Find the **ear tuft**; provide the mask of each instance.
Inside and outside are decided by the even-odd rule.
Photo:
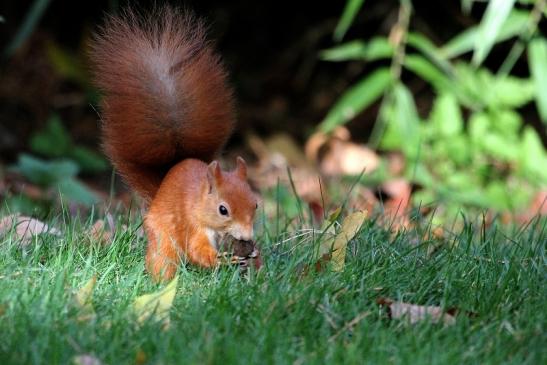
[[[237,162],[236,172],[239,177],[244,180],[248,179],[247,178],[247,165],[244,159],[243,158],[238,156],[236,160]]]
[[[222,172],[219,165],[218,161],[214,160],[208,165],[207,170],[207,178],[209,185],[209,193],[211,193],[217,186],[222,180]]]

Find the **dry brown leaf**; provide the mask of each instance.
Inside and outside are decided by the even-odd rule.
[[[366,211],[359,211],[353,213],[346,217],[342,223],[340,232],[336,237],[334,241],[332,253],[332,257],[333,271],[343,271],[345,264],[345,260],[347,243],[357,234],[365,220],[367,213]]]
[[[439,306],[424,306],[395,301],[388,298],[378,298],[377,303],[382,306],[385,306],[388,310],[389,317],[393,319],[407,319],[411,325],[421,321],[429,320],[433,323],[438,323],[442,322],[446,325],[451,325],[455,324],[455,316],[446,312]]]
[[[111,231],[106,228],[104,220],[99,219],[92,225],[88,232],[88,236],[93,242],[97,242],[103,245],[111,242],[113,235]]]
[[[134,360],[135,365],[143,365],[147,362],[147,358],[148,359],[146,354],[142,349],[138,349],[135,356],[135,362]]]
[[[547,190],[541,190],[533,197],[529,207],[523,212],[516,217],[517,222],[524,224],[531,221],[534,217],[547,215]],[[508,221],[513,221],[513,217],[501,217],[504,218]]]
[[[410,224],[408,214],[412,190],[410,184],[406,179],[398,178],[386,182],[382,185],[382,189],[390,198],[384,203],[384,214],[387,219],[386,223],[390,223],[396,232],[402,228],[408,228]]]
[[[270,154],[281,154],[287,162],[288,166],[295,167],[303,167],[308,166],[308,162],[302,150],[293,137],[288,134],[284,133],[280,133],[272,136],[265,141],[266,147]]]
[[[319,162],[320,150],[334,140],[349,141],[351,137],[349,130],[345,127],[341,126],[337,126],[330,134],[326,134],[320,131],[313,134],[309,137],[306,143],[305,148],[305,154],[309,161]]]
[[[372,212],[377,208],[379,203],[378,199],[372,190],[362,185],[359,184],[355,186],[354,185],[352,193],[349,198],[348,203],[349,208],[353,210],[361,210],[365,211]]]
[[[342,223],[338,234],[334,235],[334,226],[329,222],[333,222],[339,214],[339,209],[324,223],[324,226],[328,226],[328,229],[324,228],[322,241],[319,248],[319,259],[316,264],[316,270],[320,272],[326,262],[331,262],[332,270],[338,272],[343,271],[345,264],[345,260],[347,244],[357,233],[361,227],[367,215],[367,211],[357,211],[347,216]]]
[[[15,233],[21,241],[21,245],[24,246],[28,245],[31,241],[33,236],[45,233],[58,236],[62,233],[58,229],[51,227],[44,223],[36,219],[30,217],[14,214],[0,219],[0,235],[6,234],[13,227],[15,227]]]
[[[392,152],[387,155],[387,160],[388,170],[391,176],[399,176],[403,174],[405,167],[406,163],[405,162],[405,158],[403,154],[399,152]]]
[[[329,148],[322,159],[320,166],[321,172],[328,176],[351,175],[360,175],[364,170],[367,174],[373,171],[380,165],[380,157],[371,149],[366,146],[347,141],[337,140],[332,140],[329,144]]]
[[[319,152],[322,147],[329,141],[329,136],[328,136],[322,132],[316,132],[308,138],[305,147],[305,154],[308,160],[316,162],[318,161]]]

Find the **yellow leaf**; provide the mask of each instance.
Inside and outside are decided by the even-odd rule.
[[[335,226],[334,222],[339,216],[342,210],[340,206],[332,212],[329,216],[323,223],[321,229],[321,242],[319,247],[317,259],[321,258],[325,255],[330,255],[333,245],[335,234]]]
[[[137,317],[139,323],[143,323],[147,319],[152,318],[158,321],[163,321],[166,327],[169,323],[169,311],[172,305],[176,292],[178,277],[177,275],[166,287],[159,291],[149,294],[143,295],[137,298],[133,304],[133,311]]]
[[[367,215],[367,211],[357,211],[346,217],[342,223],[340,232],[335,239],[332,248],[332,259],[331,259],[333,271],[343,271],[345,264],[345,260],[347,243],[355,236],[361,227]]]
[[[80,310],[80,314],[77,320],[87,320],[91,319],[95,317],[95,312],[91,300],[93,292],[96,282],[96,275],[93,275],[93,277],[87,281],[85,285],[78,290],[74,296],[74,300],[76,305]]]

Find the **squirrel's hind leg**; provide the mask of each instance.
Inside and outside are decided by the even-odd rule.
[[[173,278],[181,261],[180,254],[176,248],[176,244],[170,236],[168,232],[164,230],[158,230],[147,226],[146,230],[148,238],[148,243],[146,255],[146,268],[155,281],[167,281]]]

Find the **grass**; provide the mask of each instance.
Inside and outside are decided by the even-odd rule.
[[[443,240],[425,240],[417,229],[392,236],[372,220],[366,223],[348,248],[345,270],[339,274],[328,270],[301,276],[302,266],[310,260],[312,237],[308,234],[282,242],[264,230],[262,241],[265,266],[261,272],[243,278],[234,267],[208,271],[182,266],[169,329],[163,331],[160,323],[148,322],[138,327],[128,308],[136,297],[158,289],[144,272],[143,256],[145,240],[134,235],[136,224],[127,232],[118,231],[111,245],[104,247],[90,245],[86,230],[91,224],[69,220],[52,223],[63,230],[63,237],[39,236],[26,250],[21,248],[15,235],[10,234],[0,240],[0,364],[67,364],[77,355],[90,354],[106,364],[217,364],[247,363],[274,364],[344,363],[481,364],[538,364],[547,362],[545,263],[546,223],[539,220],[527,227],[504,235],[495,224],[486,230],[469,224],[459,233],[450,234]],[[412,326],[403,320],[390,319],[375,302],[379,295],[416,304],[458,308],[476,315],[459,315],[454,326],[446,326],[425,321]],[[88,321],[78,321],[80,314],[73,304],[73,293],[97,273],[98,279],[92,302],[98,317]]]

